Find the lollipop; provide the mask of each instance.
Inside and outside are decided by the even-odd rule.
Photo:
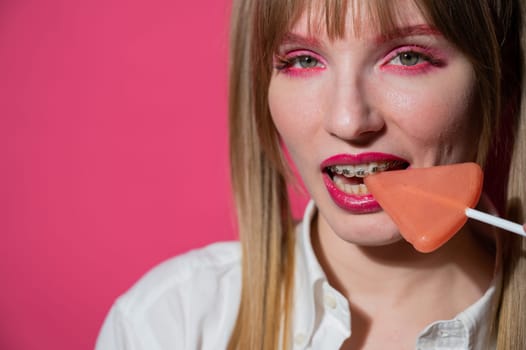
[[[504,229],[525,236],[524,229],[521,225],[472,209],[478,202],[482,191],[483,173],[479,166],[474,163],[462,163],[428,168],[413,168],[402,170],[384,172],[369,176],[364,179],[365,184],[374,197],[397,225],[402,236],[419,251],[424,252],[434,251],[455,235],[466,222],[469,217]]]

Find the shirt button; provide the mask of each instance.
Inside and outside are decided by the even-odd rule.
[[[302,333],[299,333],[295,335],[294,340],[295,345],[300,346],[304,345],[306,341],[306,335]]]
[[[445,338],[449,337],[449,335],[450,335],[448,331],[442,330],[439,331],[439,336]]]
[[[335,309],[337,305],[336,299],[332,295],[327,293],[327,294],[324,295],[324,303],[327,307],[331,309]]]

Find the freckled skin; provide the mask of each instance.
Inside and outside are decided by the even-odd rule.
[[[315,40],[289,41],[279,47],[279,56],[312,55],[319,64],[313,68],[310,60],[308,67],[295,62],[290,68],[274,70],[269,89],[269,105],[274,122],[310,194],[320,210],[319,224],[320,234],[334,235],[344,241],[366,246],[385,245],[401,239],[397,229],[386,213],[352,214],[337,206],[330,197],[323,182],[319,164],[335,154],[358,154],[366,152],[381,152],[395,155],[407,160],[412,167],[425,167],[473,160],[476,152],[477,139],[472,126],[475,76],[469,61],[438,33],[423,32],[380,42],[372,24],[370,30],[363,30],[359,37],[350,30],[344,38],[332,41],[323,33],[312,33]],[[407,19],[400,23],[400,27],[425,26],[425,19],[413,8],[407,8]],[[406,67],[397,52],[404,51],[418,52],[424,58]],[[309,37],[307,22],[304,15],[291,31],[299,37]],[[354,20],[349,14],[348,23]]]

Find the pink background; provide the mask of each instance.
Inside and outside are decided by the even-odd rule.
[[[0,233],[0,349],[92,349],[101,324],[112,302],[145,272],[160,261],[184,251],[218,240],[234,239],[232,207],[228,186],[226,98],[229,0],[184,1],[180,0],[131,1],[127,0],[5,0],[0,3],[0,88],[1,190]]]

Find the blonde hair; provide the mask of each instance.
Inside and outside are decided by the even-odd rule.
[[[317,0],[234,0],[231,33],[230,82],[229,104],[231,177],[237,212],[239,233],[242,244],[242,287],[240,307],[236,324],[230,340],[229,349],[277,349],[280,343],[285,350],[289,345],[294,273],[294,247],[295,241],[287,191],[288,172],[281,152],[279,138],[272,122],[267,102],[268,88],[272,72],[272,59],[279,41],[304,12],[319,14],[330,38],[342,37],[345,32],[347,10],[349,6],[365,6],[382,31],[389,32],[396,24],[397,11],[394,2],[387,1]],[[505,217],[522,222],[525,214],[526,142],[526,104],[520,102],[526,98],[522,90],[523,56],[526,45],[522,19],[526,17],[524,5],[518,0],[447,1],[427,0],[413,0],[425,17],[468,57],[476,73],[480,118],[475,126],[481,123],[478,153],[478,162],[485,167],[487,178],[485,189]],[[522,255],[526,245],[525,239],[503,234],[504,245],[502,302],[494,323],[498,330],[498,349],[526,349],[526,258]]]

